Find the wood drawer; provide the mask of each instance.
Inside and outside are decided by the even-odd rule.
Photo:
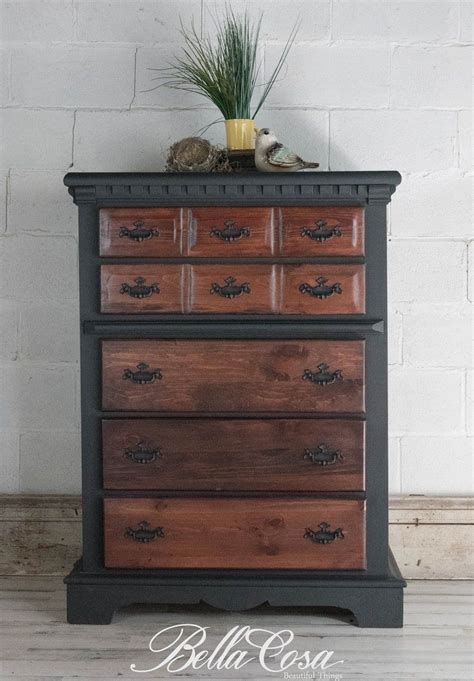
[[[364,408],[364,341],[308,340],[269,341],[265,340],[106,340],[102,341],[102,369],[103,409],[108,410],[178,412],[362,412]]]
[[[183,246],[183,222],[186,210],[179,208],[103,208],[99,210],[100,230],[100,255],[105,256],[116,256],[169,257],[182,255]]]
[[[339,314],[363,314],[365,310],[365,265],[294,265],[190,264],[184,265],[160,264],[154,265],[137,263],[124,265],[101,265],[101,311],[105,313],[206,313],[241,314],[250,313],[324,315]]]
[[[189,225],[188,254],[197,257],[203,256],[210,257],[269,256],[274,253],[274,212],[272,208],[262,207],[205,207],[189,209],[188,217]]]
[[[365,552],[365,503],[357,500],[323,500],[280,498],[195,499],[177,498],[105,498],[104,503],[105,539],[105,567],[128,568],[203,568],[364,569],[366,565]]]
[[[364,209],[356,206],[340,207],[329,206],[325,207],[287,207],[280,209],[280,222],[282,230],[282,255],[289,256],[359,256],[364,254]]]
[[[102,421],[104,486],[108,489],[167,490],[262,491],[364,491],[365,423],[361,421],[310,419],[118,419]]]

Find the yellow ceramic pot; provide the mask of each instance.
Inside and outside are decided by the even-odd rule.
[[[228,150],[238,150],[255,149],[255,121],[252,119],[230,119],[225,121],[227,145]]]

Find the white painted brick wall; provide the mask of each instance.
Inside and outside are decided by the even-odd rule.
[[[232,0],[234,10],[248,7],[253,16],[264,10],[262,54],[265,80],[298,15],[303,21],[285,72],[256,122],[274,127],[282,139],[326,170],[398,169],[404,179],[390,208],[389,278],[390,442],[390,487],[393,493],[466,494],[470,492],[468,473],[472,463],[472,304],[474,300],[474,248],[472,240],[472,1],[456,0]],[[79,451],[77,249],[77,213],[61,181],[65,171],[150,171],[162,169],[169,144],[219,117],[204,99],[163,89],[150,92],[156,72],[179,50],[179,14],[186,22],[194,15],[196,27],[212,28],[212,13],[222,13],[225,0],[4,0],[0,2],[2,88],[0,189],[0,492],[78,492],[80,488]],[[224,142],[223,125],[214,125],[206,135],[214,142]]]

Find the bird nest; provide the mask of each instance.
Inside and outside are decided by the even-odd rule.
[[[207,140],[197,137],[187,137],[173,144],[169,149],[167,158],[166,169],[167,172],[232,172],[233,169],[229,160],[226,149],[212,144]]]

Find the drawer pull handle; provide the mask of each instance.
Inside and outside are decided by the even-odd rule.
[[[125,457],[134,463],[141,464],[147,464],[152,463],[161,458],[161,453],[159,449],[152,446],[146,446],[143,442],[139,442],[136,446],[125,450]]]
[[[160,538],[164,537],[164,531],[162,527],[151,528],[151,527],[147,521],[143,521],[139,523],[137,528],[127,527],[124,536],[129,537],[136,541],[143,543],[148,543],[152,541],[156,538]]]
[[[339,224],[332,227],[329,227],[326,220],[317,220],[315,222],[316,228],[303,228],[300,236],[309,238],[320,243],[327,241],[335,237],[341,237],[342,233]]]
[[[331,543],[336,539],[344,539],[343,528],[338,528],[332,531],[330,529],[330,524],[323,522],[319,524],[319,529],[315,531],[309,528],[305,528],[304,538],[309,539],[315,543],[323,544],[327,544]]]
[[[340,368],[330,373],[329,365],[323,363],[317,366],[317,371],[312,371],[308,369],[305,369],[302,377],[305,380],[309,380],[316,384],[324,386],[336,382],[342,381],[343,379],[342,371]]]
[[[229,242],[237,241],[243,238],[246,238],[250,236],[250,230],[246,227],[238,227],[233,220],[225,220],[224,222],[225,228],[221,229],[215,227],[208,233],[212,237],[216,237],[224,241]]]
[[[303,458],[311,460],[315,464],[319,466],[324,466],[333,465],[337,462],[341,462],[344,458],[340,450],[332,450],[325,444],[321,444],[315,449],[305,449]]]
[[[249,294],[251,292],[251,288],[248,282],[245,282],[241,284],[237,284],[235,277],[229,277],[224,279],[225,285],[220,285],[217,283],[213,283],[210,290],[210,294],[217,294],[221,296],[229,299],[233,299],[239,296],[243,293]]]
[[[320,277],[316,279],[316,286],[311,286],[307,283],[302,283],[299,287],[299,291],[303,294],[308,294],[319,299],[324,299],[336,294],[342,294],[342,288],[339,282],[329,285],[327,283],[328,279],[324,277]]]
[[[141,242],[155,237],[159,237],[160,233],[158,229],[151,227],[145,227],[145,222],[142,220],[138,220],[133,223],[134,229],[130,229],[125,226],[120,227],[119,237],[121,238],[126,237],[133,241],[137,242]]]
[[[153,383],[156,379],[161,380],[162,378],[161,370],[157,369],[150,371],[148,364],[142,362],[137,365],[137,371],[133,371],[130,369],[125,369],[122,376],[123,380],[130,380],[135,383],[142,385],[144,384]]]
[[[159,294],[160,292],[160,288],[158,283],[154,283],[150,285],[146,285],[145,282],[146,280],[142,277],[138,277],[134,280],[136,285],[131,285],[127,283],[122,283],[120,290],[120,294],[128,294],[131,298],[141,299],[149,297],[154,293]]]

